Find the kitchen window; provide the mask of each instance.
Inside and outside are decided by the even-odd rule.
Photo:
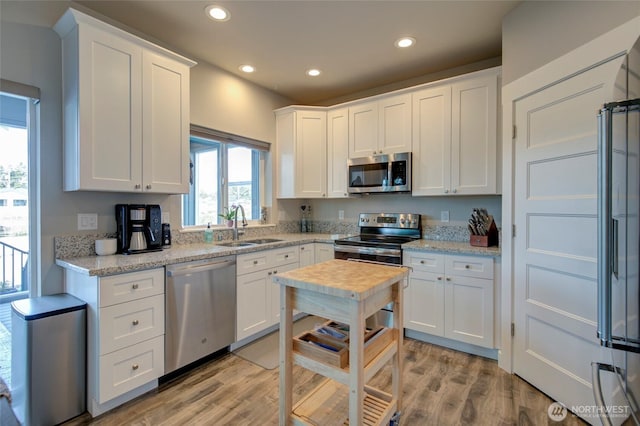
[[[224,213],[233,206],[240,204],[244,207],[247,220],[256,220],[260,218],[261,184],[264,180],[264,155],[270,144],[191,125],[190,150],[191,169],[190,178],[190,193],[183,196],[183,226],[205,226],[209,223],[214,224],[221,224],[227,221],[218,215]]]

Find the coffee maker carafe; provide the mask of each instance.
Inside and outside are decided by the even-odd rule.
[[[161,236],[162,232],[161,215],[160,205],[128,204],[116,204],[117,235],[118,245],[117,252],[125,254],[153,251],[161,250],[162,243]]]

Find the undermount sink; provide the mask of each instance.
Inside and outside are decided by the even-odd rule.
[[[246,241],[232,241],[230,242],[220,243],[216,244],[220,246],[231,247],[237,247],[252,246],[257,244],[255,243],[254,243]]]
[[[262,239],[257,239],[247,240],[244,242],[255,244],[264,244],[278,242],[284,241],[280,239],[268,238],[264,238]]]

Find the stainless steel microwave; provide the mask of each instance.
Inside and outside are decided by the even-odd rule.
[[[406,153],[400,153],[384,155],[377,155],[366,157],[348,159],[348,193],[374,193],[407,192],[411,192],[411,152]]]

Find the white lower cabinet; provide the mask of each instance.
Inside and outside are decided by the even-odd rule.
[[[333,243],[315,243],[315,263],[320,263],[325,261],[334,259],[334,248]]]
[[[493,259],[488,257],[464,256],[412,251],[403,251],[403,264],[412,268],[409,279],[409,284],[405,291],[405,315],[404,328],[488,348],[494,348],[494,282]]]
[[[299,262],[301,267],[312,265],[316,263],[315,256],[315,243],[306,243],[308,244],[303,244],[299,246],[299,252],[300,258]]]
[[[300,263],[299,245],[294,246],[237,255],[237,300],[236,341],[242,340],[271,326],[279,321],[279,299],[278,286],[272,283],[272,274],[298,268]]]
[[[87,302],[87,410],[95,417],[157,386],[157,379],[164,374],[164,267],[155,269],[103,277],[89,276],[65,268],[65,291]]]

